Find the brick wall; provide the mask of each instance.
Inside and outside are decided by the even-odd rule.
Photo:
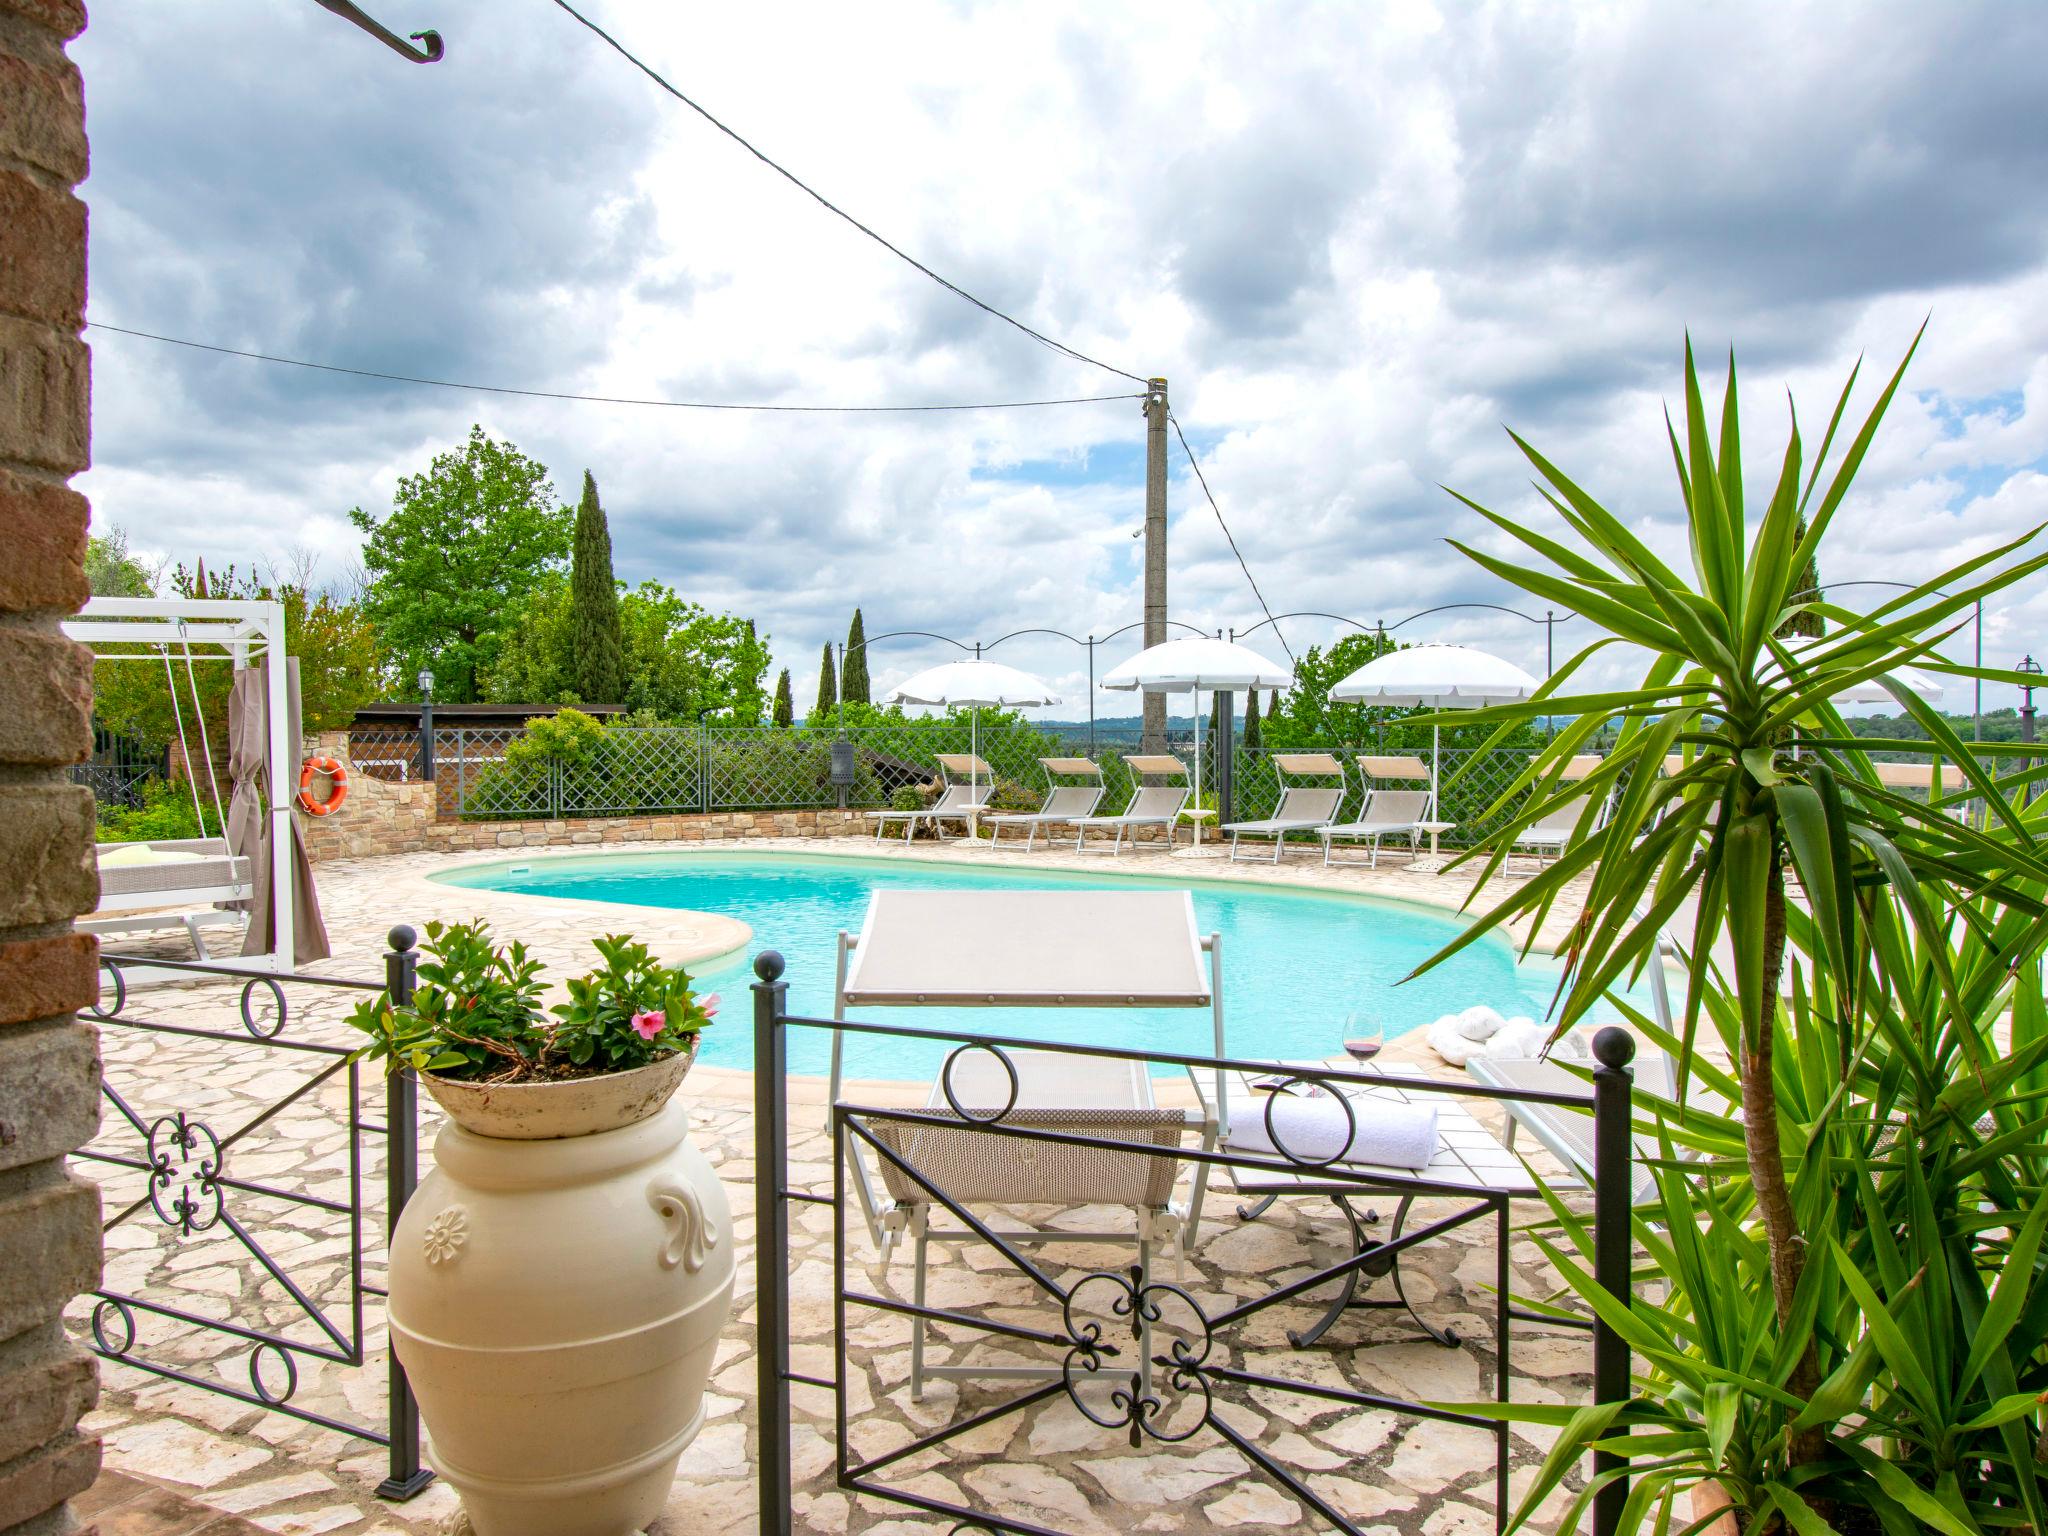
[[[746,837],[835,837],[872,835],[872,826],[859,811],[818,810],[744,811],[604,818],[476,822],[439,819],[435,813],[435,786],[429,783],[391,783],[354,770],[349,777],[349,797],[343,808],[329,817],[302,817],[310,857],[315,861],[424,851],[486,852],[498,849],[601,846],[651,841],[717,842]],[[346,733],[326,733],[314,739],[312,750],[348,763]]]
[[[59,1316],[71,1296],[98,1283],[101,1253],[98,1192],[67,1169],[64,1156],[94,1134],[99,1112],[97,1035],[74,1016],[96,993],[93,941],[72,931],[72,918],[97,902],[90,793],[69,783],[66,769],[90,754],[91,661],[57,626],[83,603],[87,504],[66,482],[89,463],[89,356],[81,338],[86,279],[86,209],[72,191],[88,165],[80,79],[63,48],[86,22],[78,0],[0,0],[0,544],[8,553],[0,568],[0,1530],[19,1536],[54,1536],[71,1524],[63,1501],[92,1484],[100,1447],[75,1426],[98,1393],[95,1361],[68,1343]]]

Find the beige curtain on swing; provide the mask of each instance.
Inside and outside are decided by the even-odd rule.
[[[275,945],[272,880],[271,817],[265,810],[265,799],[276,790],[268,762],[267,663],[236,672],[229,700],[229,767],[232,789],[225,830],[230,851],[250,858],[253,894],[243,956],[271,953]],[[296,816],[286,818],[292,835],[292,892],[295,941],[294,966],[326,958],[331,954],[311,867]],[[303,741],[298,658],[287,659],[288,742]],[[291,763],[276,765],[275,775],[287,797],[292,793]]]

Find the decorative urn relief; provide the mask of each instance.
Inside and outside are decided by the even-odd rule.
[[[434,1141],[434,1165],[406,1205],[390,1244],[389,1335],[418,1400],[435,1470],[460,1493],[466,1525],[479,1536],[628,1536],[662,1514],[680,1455],[701,1428],[706,1380],[730,1311],[735,1269],[730,1212],[718,1177],[690,1139],[688,1113],[675,1096],[718,999],[694,997],[684,973],[660,967],[625,939],[599,943],[611,969],[570,983],[560,1026],[537,1022],[537,971],[519,950],[492,947],[481,926],[444,932],[432,925],[416,999],[405,985],[361,1009],[355,1022],[374,1037],[370,1052],[410,1066],[450,1118]]]

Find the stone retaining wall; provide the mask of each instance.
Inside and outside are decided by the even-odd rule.
[[[858,810],[819,809],[718,812],[627,817],[480,821],[440,820],[435,813],[436,788],[428,782],[394,783],[351,771],[348,800],[342,809],[328,817],[299,816],[313,861],[427,851],[486,852],[504,848],[570,848],[654,841],[716,842],[753,837],[837,837],[870,835],[872,827]],[[311,749],[349,764],[346,733],[325,733],[310,743]]]

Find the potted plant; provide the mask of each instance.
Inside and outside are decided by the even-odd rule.
[[[567,1001],[543,1009],[542,967],[519,942],[501,947],[483,922],[429,926],[412,996],[378,995],[350,1019],[371,1038],[360,1054],[416,1075],[450,1117],[434,1144],[435,1165],[408,1202],[392,1236],[389,1284],[390,1339],[418,1397],[436,1468],[458,1491],[479,1536],[537,1536],[565,1529],[625,1536],[661,1514],[678,1457],[700,1428],[705,1380],[730,1308],[734,1269],[729,1210],[718,1178],[690,1141],[688,1116],[675,1095],[719,999],[697,996],[687,971],[657,963],[644,944],[616,935],[595,941],[601,965],[566,984]]]

